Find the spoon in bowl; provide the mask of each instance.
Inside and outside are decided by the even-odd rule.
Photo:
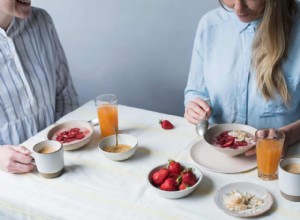
[[[115,127],[114,127],[116,139],[116,146],[115,147],[119,146],[118,145],[118,129]]]
[[[196,131],[196,132],[199,136],[203,136],[206,132],[209,126],[209,124],[208,119],[201,119],[196,125],[195,127]],[[208,99],[203,100],[210,106],[210,99],[208,98]]]

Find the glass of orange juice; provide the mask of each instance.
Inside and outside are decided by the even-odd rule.
[[[258,177],[264,180],[274,180],[278,178],[277,174],[278,168],[278,164],[279,164],[282,153],[284,143],[285,135],[282,131],[275,129],[260,129],[262,130],[257,130],[255,134],[256,140],[257,167],[258,171]]]
[[[97,109],[98,118],[100,127],[101,135],[102,138],[105,137],[115,134],[118,129],[118,111],[117,96],[113,94],[103,94],[95,98],[95,102]]]

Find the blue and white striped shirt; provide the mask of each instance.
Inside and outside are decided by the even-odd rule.
[[[266,101],[262,96],[256,84],[256,74],[251,64],[251,58],[252,44],[257,26],[261,20],[257,20],[250,23],[242,23],[233,12],[229,12],[220,7],[206,14],[201,20],[199,24],[195,40],[188,82],[185,91],[185,104],[193,100],[197,97],[210,99],[212,110],[212,114],[210,120],[213,123],[237,123],[248,124],[257,128],[264,128],[269,127],[278,128],[294,122],[300,119],[300,58],[299,54],[300,48],[300,15],[299,12],[295,18],[288,54],[288,58],[282,64],[283,73],[292,99],[290,106],[286,107],[279,95],[273,100]]]
[[[65,114],[75,109],[78,105],[77,95],[73,85],[65,55],[54,26],[52,19],[46,11],[36,8],[32,8],[32,13],[30,17],[26,19],[22,19],[14,18],[6,31],[0,28],[0,144],[11,144],[18,145],[38,132],[51,124]]]

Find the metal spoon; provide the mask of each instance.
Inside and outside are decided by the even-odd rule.
[[[92,119],[87,122],[89,123],[93,126],[99,125],[99,122],[97,118],[93,119]]]
[[[206,132],[208,128],[209,124],[208,120],[200,120],[196,125],[195,127],[196,131],[196,132],[199,136],[203,136]]]
[[[199,136],[203,136],[206,132],[208,128],[209,124],[208,119],[201,119],[196,125],[195,127],[196,131],[196,132]],[[210,106],[210,99],[208,98],[208,99],[203,100]]]
[[[118,145],[118,129],[115,127],[114,127],[116,139],[116,148]]]

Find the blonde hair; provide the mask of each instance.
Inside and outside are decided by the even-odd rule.
[[[294,16],[297,11],[297,5],[296,0],[265,0],[265,7],[261,23],[257,28],[253,44],[252,59],[252,63],[256,71],[256,76],[258,88],[261,90],[263,97],[267,100],[274,99],[278,93],[287,106],[290,102],[291,98],[287,86],[282,69],[282,63],[287,57]]]
[[[252,60],[252,64],[256,72],[257,85],[263,96],[266,100],[275,99],[276,95],[279,94],[284,102],[286,106],[290,103],[291,99],[284,76],[282,69],[282,63],[288,54],[289,42],[291,35],[294,17],[297,11],[298,11],[297,0],[260,0],[265,2],[265,7],[261,22],[256,31],[253,43]],[[222,7],[227,10],[224,6],[223,0],[219,0]]]

